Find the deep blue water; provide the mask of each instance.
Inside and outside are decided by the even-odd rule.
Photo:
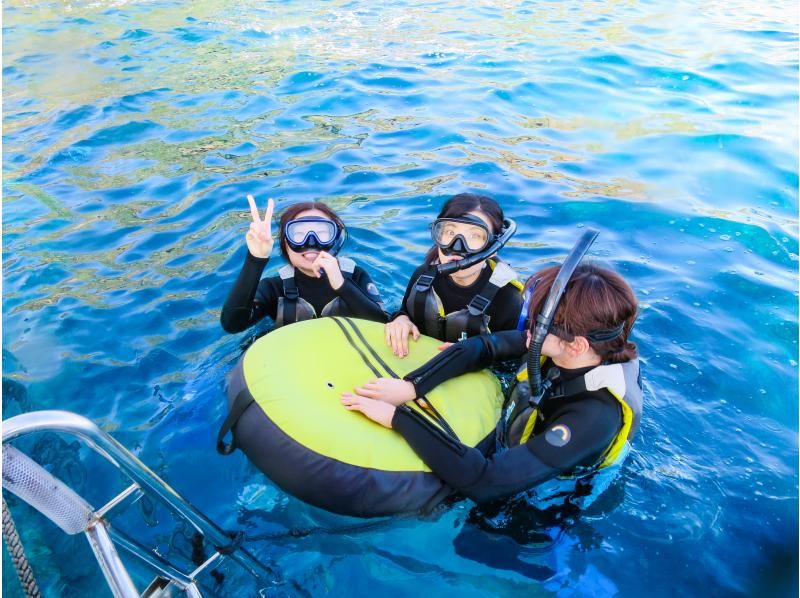
[[[248,194],[275,197],[279,207],[317,197],[338,209],[351,230],[346,252],[368,268],[391,308],[397,308],[408,278],[429,244],[427,225],[448,196],[468,189],[493,195],[520,226],[504,255],[525,276],[563,256],[584,226],[602,231],[592,253],[628,277],[642,302],[635,337],[642,353],[646,388],[644,420],[632,452],[611,488],[583,514],[558,523],[518,512],[511,533],[489,533],[476,524],[467,501],[431,521],[401,520],[361,533],[308,536],[252,546],[278,572],[272,593],[399,596],[610,595],[789,595],[796,594],[798,506],[798,13],[797,3],[616,2],[395,2],[386,6],[364,2],[116,2],[3,3],[3,418],[28,410],[60,408],[86,415],[103,426],[222,527],[261,533],[313,525],[335,527],[352,522],[310,507],[276,489],[239,454],[223,459],[214,450],[214,435],[224,415],[224,379],[247,335],[225,335],[218,324],[219,310],[243,260]],[[105,595],[93,585],[103,583],[83,538],[63,538],[53,525],[12,501],[41,584],[51,596]],[[119,481],[67,441],[47,434],[27,447],[99,506]],[[162,552],[186,554],[186,537],[145,507],[139,512]],[[254,590],[231,569],[221,595],[250,595]],[[21,595],[7,558],[3,561],[3,594]]]

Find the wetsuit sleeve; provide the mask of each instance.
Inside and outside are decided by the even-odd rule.
[[[221,312],[221,325],[226,332],[234,333],[243,331],[268,315],[275,317],[277,304],[277,296],[266,280],[260,282],[261,275],[268,262],[268,258],[257,258],[248,252],[245,261],[233,287],[229,293]]]
[[[335,292],[346,304],[355,317],[385,323],[387,319],[378,289],[369,276],[362,268],[356,267],[352,278],[345,278],[343,285]]]
[[[410,279],[398,310],[389,316],[389,321],[392,321],[402,314],[410,318],[410,314],[406,308],[407,302],[416,281],[420,275],[427,267],[426,265],[422,265],[415,270]]]
[[[515,330],[518,324],[519,318],[523,303],[523,298],[518,288],[511,284],[507,284],[499,291],[493,303],[494,311],[490,324],[491,330],[495,332],[509,330]]]
[[[414,385],[418,395],[423,395],[445,381],[468,372],[477,371],[506,360],[521,358],[527,351],[525,333],[515,330],[475,336],[456,343],[404,377]]]
[[[545,432],[532,438],[528,442],[486,459],[479,449],[469,447],[446,435],[423,417],[406,406],[397,408],[391,426],[401,434],[419,457],[446,483],[474,501],[479,503],[512,496],[581,465],[590,465],[596,462],[611,442],[619,428],[620,416],[608,405],[592,399],[573,405],[566,411],[553,419]]]

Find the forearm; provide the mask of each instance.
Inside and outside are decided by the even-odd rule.
[[[418,395],[423,395],[445,381],[471,371],[477,371],[506,360],[521,357],[526,351],[525,334],[517,331],[506,331],[489,335],[479,335],[454,344],[419,368],[407,374],[404,378],[413,384]]]
[[[387,315],[383,310],[381,304],[374,300],[360,287],[351,279],[346,278],[340,288],[334,292],[343,300],[355,317],[376,321],[383,323],[387,322]]]
[[[256,322],[263,315],[257,314],[254,308],[254,300],[262,272],[268,262],[268,258],[258,258],[253,256],[248,252],[241,270],[223,306],[220,318],[223,329],[230,333],[241,332]]]
[[[524,446],[520,446],[488,459],[476,448],[469,447],[448,436],[430,423],[420,414],[406,407],[396,408],[392,423],[393,429],[400,433],[416,453],[443,481],[474,501],[479,503],[514,495],[557,475],[558,470],[542,462]]]

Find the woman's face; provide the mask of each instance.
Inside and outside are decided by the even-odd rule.
[[[312,249],[302,252],[295,252],[285,244],[286,255],[291,265],[303,271],[309,271],[319,254],[319,250]],[[331,220],[327,215],[319,210],[313,209],[309,209],[296,214],[295,219],[307,217],[319,217],[329,221]]]
[[[455,238],[458,234],[462,234],[468,242],[467,235],[476,235],[475,227],[465,223],[452,222],[447,224],[446,234],[451,235],[451,238]],[[472,266],[458,271],[450,275],[456,282],[465,280],[469,280],[476,277],[484,267],[485,259]],[[468,215],[476,217],[483,221],[491,232],[493,230],[493,226],[487,215],[480,211],[476,210],[467,213]],[[444,264],[462,259],[462,257],[457,255],[445,255],[439,247],[438,250],[438,255],[440,263]],[[477,242],[481,239],[473,239]]]
[[[552,358],[559,357],[564,351],[565,342],[558,337],[550,333],[548,333],[545,338],[542,348],[541,353],[546,356]]]
[[[552,358],[560,357],[564,352],[566,343],[556,335],[548,333],[545,337],[541,350],[542,355]],[[527,340],[526,345],[529,350],[532,339],[532,334],[529,329],[527,332]]]

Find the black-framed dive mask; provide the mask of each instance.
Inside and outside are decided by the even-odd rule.
[[[431,233],[432,239],[445,255],[460,255],[465,257],[479,253],[485,249],[496,239],[496,235],[492,232],[485,222],[479,218],[471,215],[457,217],[437,219],[431,226]]]
[[[321,250],[335,255],[344,243],[345,237],[343,229],[334,221],[316,216],[310,216],[291,220],[286,223],[283,232],[284,238],[291,251],[300,252],[311,250]]]

